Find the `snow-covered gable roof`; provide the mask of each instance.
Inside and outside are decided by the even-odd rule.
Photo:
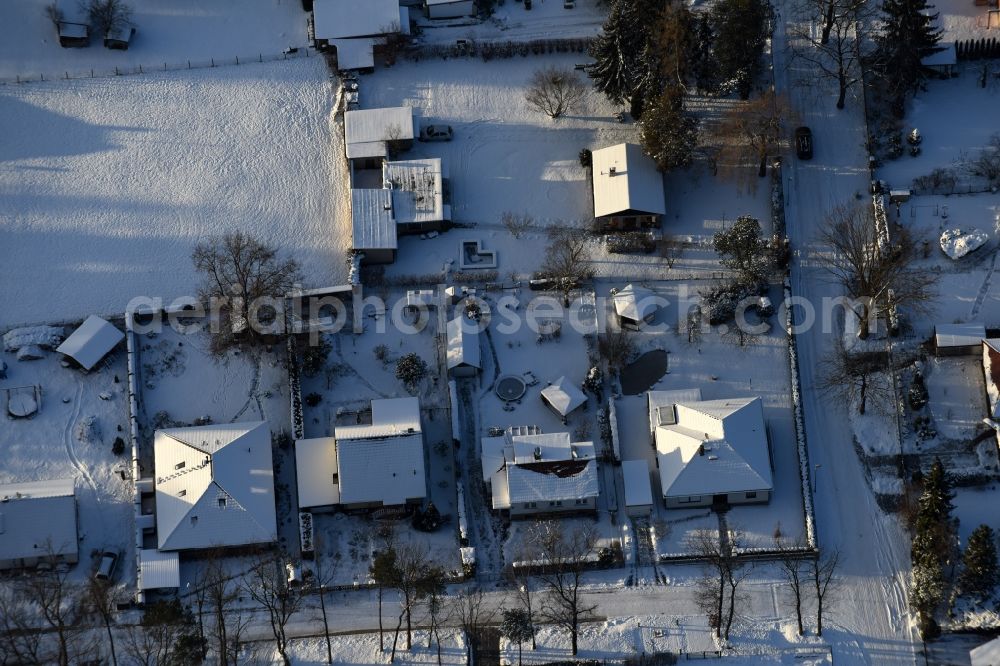
[[[1000,638],[995,638],[971,650],[969,654],[970,656],[971,666],[997,666],[1000,662]]]
[[[586,402],[586,397],[581,390],[570,382],[563,376],[541,390],[541,397],[555,410],[562,416],[566,416]]]
[[[939,47],[941,49],[921,59],[921,64],[926,67],[945,66],[956,65],[958,60],[956,47],[954,41],[946,43],[942,43]]]
[[[334,482],[334,477],[338,472],[335,438],[330,437],[295,440],[296,473],[298,494],[298,504],[300,508],[306,508],[335,505],[340,502],[339,484]]]
[[[446,356],[447,366],[449,370],[465,365],[481,368],[480,346],[478,325],[463,315],[460,315],[447,323],[447,351]]]
[[[396,250],[398,245],[396,223],[393,216],[391,193],[384,189],[352,189],[352,248],[357,250],[388,249]]]
[[[346,154],[349,159],[373,157],[385,157],[387,153],[386,141],[391,139],[404,140],[411,140],[415,137],[412,107],[388,107],[384,108],[352,110],[345,112],[345,130]]]
[[[639,145],[624,143],[593,151],[592,162],[595,218],[631,211],[642,213],[663,215],[666,211],[662,173],[657,170],[655,162],[643,153]]]
[[[141,590],[180,588],[179,556],[177,552],[161,552],[155,549],[143,549],[138,553],[139,567],[138,585]]]
[[[396,33],[409,34],[409,12],[400,7],[399,0],[367,0],[360,4],[355,0],[314,0],[313,6],[314,28],[315,38],[327,40],[357,37],[366,37]]]
[[[374,67],[374,46],[378,40],[371,38],[355,38],[353,39],[340,39],[330,40],[330,44],[336,48],[337,56],[337,67],[341,70],[370,69]]]
[[[987,394],[989,418],[1000,421],[1000,339],[994,339],[983,340],[983,365],[986,390]]]
[[[507,461],[519,465],[542,462],[593,459],[595,455],[595,449],[592,442],[582,442],[572,443],[568,432],[558,432],[554,433],[541,433],[529,435],[515,435],[510,437],[513,459]]]
[[[537,462],[520,465],[507,466],[500,474],[506,473],[507,498],[508,506],[498,506],[494,503],[494,509],[509,508],[513,503],[562,501],[591,498],[599,495],[596,460],[565,460],[563,461]]]
[[[48,555],[63,556],[76,555],[78,551],[77,518],[73,478],[51,480],[0,485],[0,560],[43,557]]]
[[[154,454],[156,474],[156,514],[159,550],[181,550],[269,543],[276,539],[276,520],[270,431],[265,422],[212,425],[161,430],[154,434]]]
[[[619,317],[636,322],[640,322],[653,315],[659,308],[656,296],[651,290],[642,287],[638,287],[628,284],[612,296],[616,313]]]
[[[486,437],[481,439],[481,465],[483,481],[488,483],[498,471],[504,466],[507,459],[513,459],[513,450],[507,437],[505,436],[499,436],[495,437]]]
[[[90,370],[119,343],[124,339],[125,334],[107,321],[96,315],[90,315],[55,351],[72,358],[86,370]]]
[[[656,425],[654,432],[663,497],[693,496],[773,489],[773,485],[765,422],[760,397],[675,403],[676,423]]]
[[[450,218],[450,207],[444,205],[443,190],[443,181],[448,175],[444,169],[440,157],[391,162],[386,162],[383,169],[385,186],[391,190],[394,214],[397,222],[405,224],[429,222],[439,222]]]
[[[958,347],[965,347],[978,345],[986,336],[985,325],[980,323],[964,323],[962,324],[944,324],[935,326],[935,343],[937,348]]]
[[[372,401],[372,425],[338,426],[335,430],[337,458],[339,473],[341,504],[362,504],[379,502],[388,506],[403,504],[408,500],[424,498],[426,494],[423,439],[421,430],[419,400],[414,397]]]
[[[621,463],[625,499],[625,503],[627,507],[652,505],[653,501],[648,461],[642,460],[628,460]]]

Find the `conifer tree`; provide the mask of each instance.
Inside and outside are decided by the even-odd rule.
[[[768,34],[768,26],[773,12],[767,0],[720,0],[711,7],[711,18],[714,30],[714,43],[713,52],[720,79],[734,85],[741,99],[747,99],[762,70],[762,57]]]
[[[918,616],[921,633],[925,639],[934,636],[938,630],[934,615],[945,595],[947,582],[944,567],[951,559],[954,541],[954,528],[951,517],[953,494],[949,480],[940,459],[936,459],[923,479],[923,489],[920,497],[915,524],[915,532],[911,548],[911,555],[913,584],[910,596],[911,606]]]
[[[590,54],[596,61],[590,71],[596,88],[603,93],[615,104],[621,104],[630,99],[645,76],[642,57],[648,39],[649,27],[643,20],[641,0],[614,0],[601,33],[591,47]]]
[[[963,556],[963,565],[960,580],[960,586],[963,594],[968,594],[980,602],[987,600],[993,593],[998,582],[998,567],[996,543],[994,531],[987,525],[983,524],[976,528],[970,537]]]
[[[883,27],[877,38],[876,67],[884,84],[893,96],[893,111],[901,117],[906,96],[917,91],[925,80],[929,71],[921,62],[923,58],[941,50],[938,44],[941,38],[941,29],[936,27],[937,13],[931,11],[934,7],[925,0],[884,0],[881,9],[883,16]]]
[[[675,86],[666,87],[660,94],[648,102],[641,122],[640,135],[644,151],[654,160],[661,171],[690,164],[694,150],[697,144],[697,119],[684,111],[682,102],[683,92]]]

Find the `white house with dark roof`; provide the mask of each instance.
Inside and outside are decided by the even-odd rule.
[[[78,524],[74,482],[73,478],[51,480],[0,485],[0,570],[35,566],[50,558],[71,564],[78,562]]]
[[[607,229],[630,229],[658,227],[660,219],[666,212],[663,179],[663,175],[657,170],[656,163],[642,151],[641,147],[635,144],[624,143],[592,151],[592,168],[594,215]]]
[[[647,393],[652,441],[655,448],[663,498],[667,508],[682,508],[708,506],[721,502],[732,504],[767,503],[773,490],[771,451],[760,397],[708,400],[701,400],[700,389],[685,391],[652,391]]]
[[[508,429],[503,436],[483,439],[481,461],[484,480],[489,479],[493,509],[508,512],[511,518],[551,513],[596,512],[599,487],[593,442],[571,442],[569,432],[541,433],[533,429]]]
[[[341,426],[335,428],[339,505],[351,509],[380,508],[421,502],[428,496],[419,400],[415,397],[372,401],[372,422],[368,424]]]
[[[266,422],[254,422],[167,429],[156,431],[154,441],[156,522],[158,548],[162,551],[200,550],[219,547],[232,547],[273,543],[277,537],[271,434]]]

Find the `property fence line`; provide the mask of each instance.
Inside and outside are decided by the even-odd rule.
[[[410,47],[401,52],[401,57],[415,61],[427,58],[473,58],[478,57],[485,61],[500,59],[557,53],[579,53],[585,56],[594,40],[591,36],[577,38],[557,38],[523,41],[508,40],[502,41],[460,39],[452,44],[427,44]]]
[[[206,60],[187,60],[179,62],[167,62],[144,64],[115,66],[110,69],[92,68],[88,70],[65,70],[61,72],[18,75],[12,78],[0,78],[0,85],[17,85],[30,83],[118,77],[186,70],[202,69],[264,63],[287,60],[313,57],[320,54],[310,47],[301,47],[293,53],[267,54],[259,53],[255,55],[241,56],[237,55],[231,58],[210,58]]]

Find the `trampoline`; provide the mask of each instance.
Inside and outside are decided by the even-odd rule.
[[[526,383],[522,378],[514,375],[504,375],[499,378],[496,384],[495,391],[499,398],[506,402],[516,401],[523,396],[526,390]]]

